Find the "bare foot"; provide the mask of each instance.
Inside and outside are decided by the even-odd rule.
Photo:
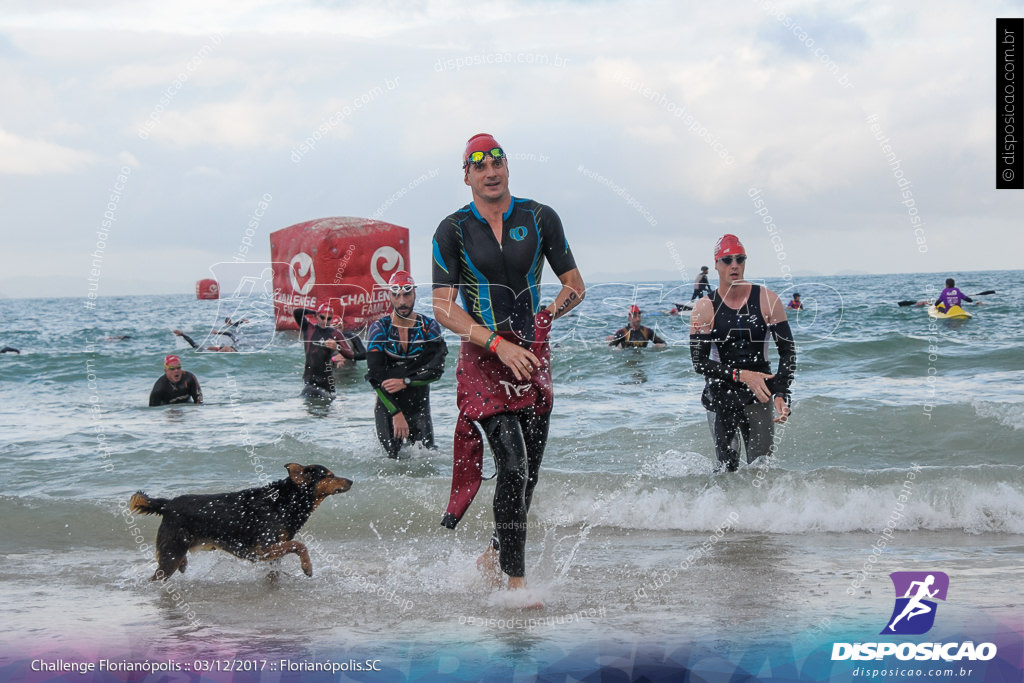
[[[500,588],[501,574],[498,563],[498,553],[493,547],[489,545],[486,551],[477,558],[476,565],[488,586],[492,588]]]
[[[525,591],[527,587],[525,577],[510,577],[508,579],[508,590],[512,591],[517,590],[521,590]],[[526,610],[532,610],[543,609],[544,607],[543,603],[538,599],[529,601],[525,604],[521,605],[520,608]]]

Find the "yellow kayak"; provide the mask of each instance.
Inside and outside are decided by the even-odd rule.
[[[963,310],[960,306],[951,306],[948,311],[939,311],[934,304],[928,307],[928,315],[933,318],[944,319],[968,319],[972,317],[972,315]]]

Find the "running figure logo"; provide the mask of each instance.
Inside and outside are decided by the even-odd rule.
[[[947,574],[937,571],[927,572],[895,572],[889,575],[893,581],[896,597],[893,612],[886,627],[880,634],[918,635],[923,634],[932,628],[936,614],[937,604],[933,599],[946,600],[949,583],[949,578]]]

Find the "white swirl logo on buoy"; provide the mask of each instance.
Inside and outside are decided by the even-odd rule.
[[[219,289],[218,283],[214,282],[209,285],[208,289],[210,293],[218,293]]]
[[[389,272],[397,270],[404,270],[405,266],[403,257],[397,250],[390,246],[384,246],[377,249],[373,254],[371,258],[371,272],[372,276],[377,283],[382,286],[386,286],[388,283],[387,279],[382,276],[378,267],[378,262],[383,260],[384,271]]]
[[[315,283],[315,273],[312,258],[304,252],[300,252],[293,257],[289,265],[289,275],[290,283],[294,291],[300,295],[305,295],[309,293]],[[308,274],[308,279],[300,286],[298,277],[306,277]]]

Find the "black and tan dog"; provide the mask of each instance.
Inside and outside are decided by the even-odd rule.
[[[220,549],[250,561],[278,559],[289,553],[298,554],[303,572],[312,577],[312,566],[307,549],[301,542],[291,540],[325,497],[348,490],[352,484],[350,480],[338,477],[321,465],[304,466],[292,463],[285,465],[289,477],[262,487],[229,493],[200,495],[183,495],[170,499],[150,498],[141,490],[130,498],[130,508],[137,513],[163,515],[156,539],[157,570],[150,580],[167,579],[176,571],[185,572],[188,551],[195,548]]]

